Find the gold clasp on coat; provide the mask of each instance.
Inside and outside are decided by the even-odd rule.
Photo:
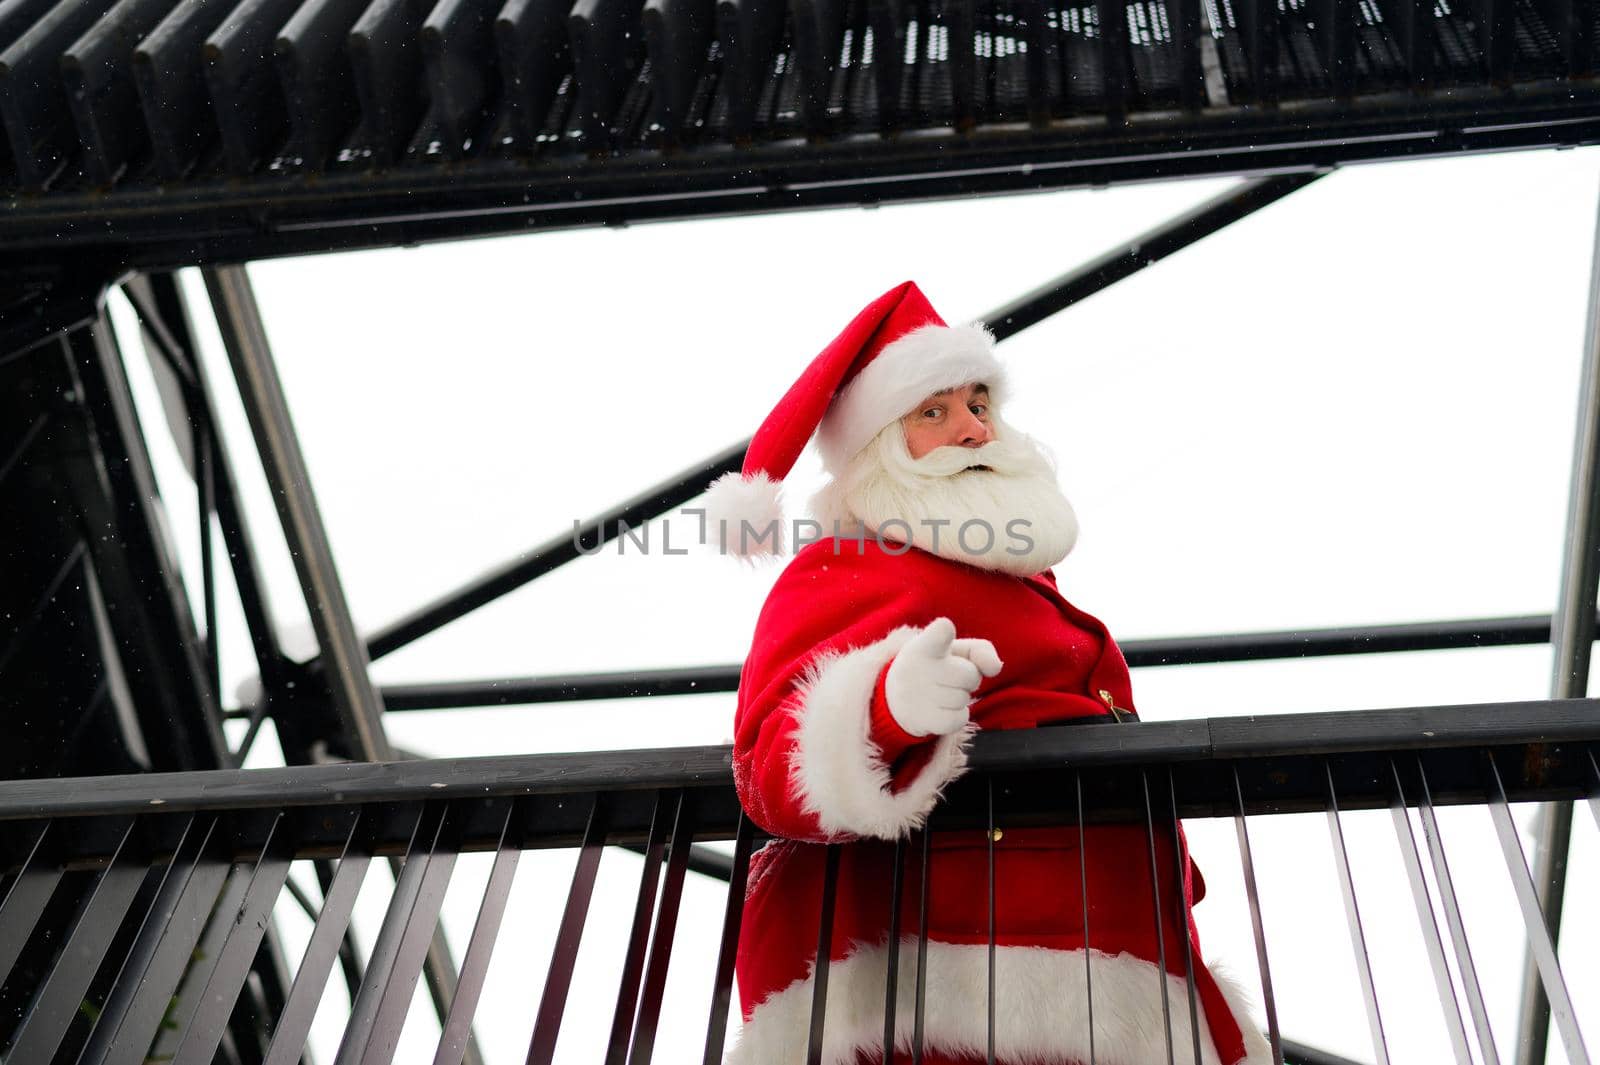
[[[1100,689],[1098,693],[1100,698],[1104,701],[1116,722],[1121,723],[1132,717],[1131,712],[1115,706],[1112,693],[1105,689]]]

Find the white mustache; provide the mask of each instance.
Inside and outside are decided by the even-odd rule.
[[[912,467],[916,473],[930,477],[950,477],[977,465],[983,465],[998,473],[1011,473],[1016,467],[1017,450],[1009,440],[997,439],[975,448],[956,446],[941,446],[912,461]]]

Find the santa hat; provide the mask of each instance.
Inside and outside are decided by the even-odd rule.
[[[713,546],[742,557],[775,554],[783,551],[781,485],[809,441],[815,439],[826,470],[836,476],[885,427],[899,419],[926,395],[977,381],[987,384],[992,405],[1000,402],[1005,374],[994,353],[995,337],[981,324],[948,326],[913,281],[905,281],[871,302],[817,355],[756,431],[739,472],[729,472],[712,482],[706,495],[705,517]]]

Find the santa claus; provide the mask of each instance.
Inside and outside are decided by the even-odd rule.
[[[904,872],[900,927],[890,930],[897,841],[921,827],[947,784],[962,774],[974,731],[1137,720],[1127,666],[1104,625],[1063,598],[1051,570],[1076,543],[1078,523],[1041,446],[1003,420],[1007,385],[991,336],[982,326],[947,326],[913,282],[905,282],[870,303],[809,366],[755,434],[742,468],[711,485],[705,519],[723,551],[748,557],[783,550],[780,483],[813,439],[832,478],[811,502],[821,537],[797,550],[762,609],[739,682],[733,763],[736,785],[748,815],[774,837],[751,861],[737,966],[744,1021],[730,1065],[798,1065],[807,1061],[828,846],[839,845],[821,1061],[837,1065],[910,1061],[920,1012],[920,1061],[933,1065],[986,1061],[989,1039],[990,852],[995,886],[994,1051],[998,1062],[1151,1065],[1199,1060],[1208,1065],[1266,1065],[1271,1051],[1244,1011],[1242,994],[1203,963],[1190,908],[1205,890],[1180,834],[1156,833],[1153,844],[1141,825],[932,832],[924,916],[920,858]],[[885,1047],[889,951],[899,951],[891,1049]],[[925,915],[928,939],[922,1010],[916,1004],[918,928]]]

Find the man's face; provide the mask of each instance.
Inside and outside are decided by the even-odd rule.
[[[1053,461],[1037,442],[1009,425],[989,407],[987,390],[980,381],[928,396],[918,407],[888,425],[812,498],[812,514],[825,527],[852,528],[858,524],[889,538],[966,564],[1026,576],[1057,564],[1071,551],[1078,533],[1077,517],[1057,482]]]
[[[993,439],[994,433],[990,420],[988,387],[980,381],[928,395],[911,411],[902,418],[907,448],[912,459],[920,459],[934,449],[945,446],[979,447]]]

